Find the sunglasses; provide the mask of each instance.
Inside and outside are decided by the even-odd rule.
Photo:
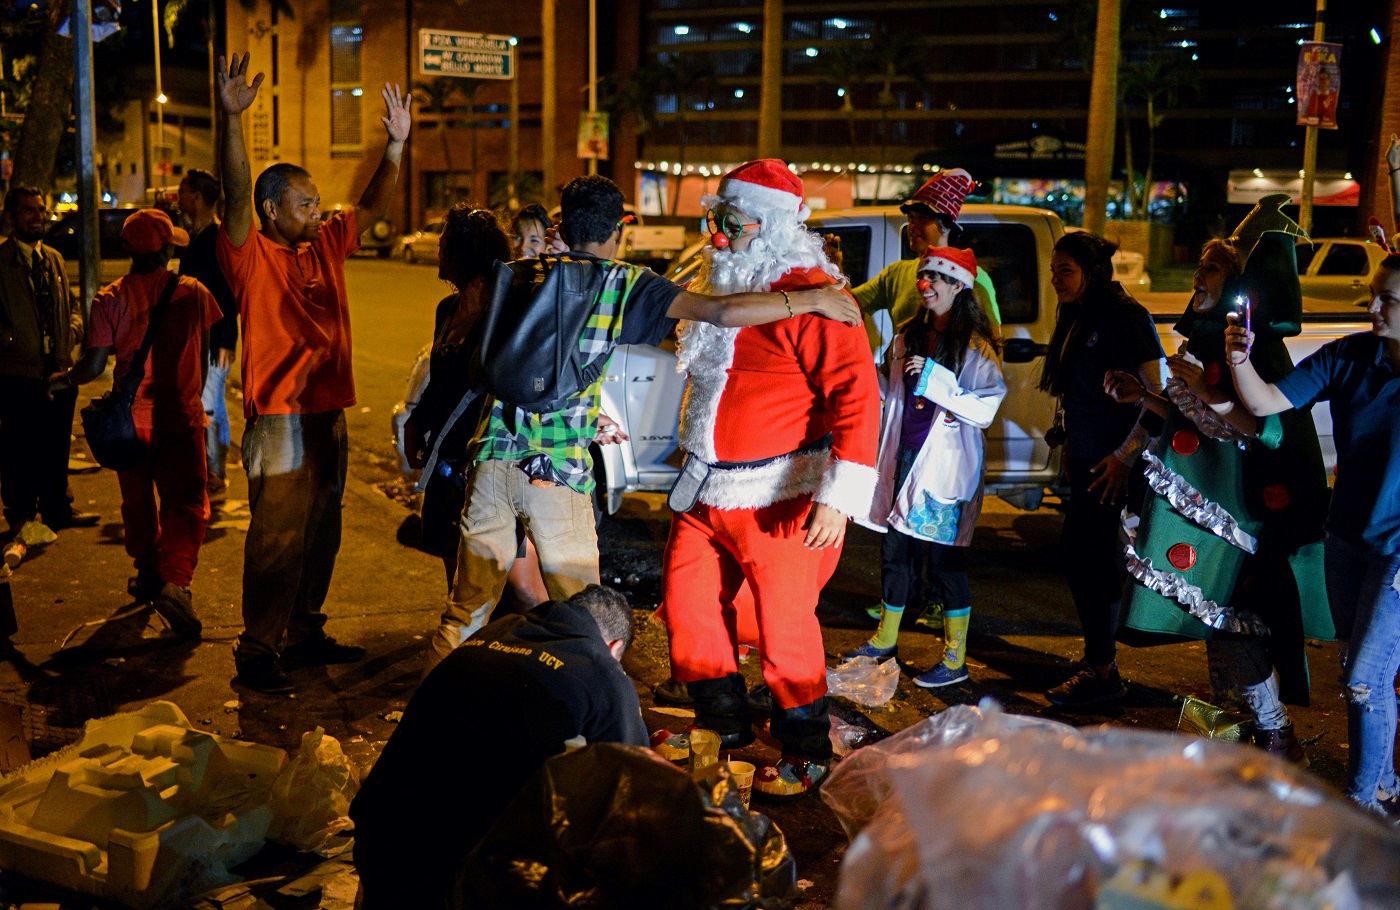
[[[701,227],[702,232],[713,235],[722,234],[731,241],[737,240],[746,232],[759,229],[760,222],[744,222],[738,215],[731,211],[720,213],[710,209],[702,220]]]

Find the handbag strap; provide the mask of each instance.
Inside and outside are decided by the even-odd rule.
[[[121,384],[123,393],[134,400],[136,392],[144,378],[146,367],[156,334],[178,286],[178,275],[171,273],[162,294],[153,310],[142,342],[135,354],[127,373],[123,377]]]

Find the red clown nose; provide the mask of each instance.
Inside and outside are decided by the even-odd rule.
[[[711,235],[712,246],[721,250],[725,249],[730,243],[729,239],[723,232],[717,232]]]
[[[917,281],[917,287],[920,292],[927,292],[932,286],[931,280],[926,278],[922,278]]]

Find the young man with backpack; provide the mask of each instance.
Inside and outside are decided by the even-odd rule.
[[[617,345],[661,343],[680,318],[729,326],[760,325],[809,313],[859,325],[860,313],[848,295],[837,286],[799,292],[748,293],[715,298],[688,292],[644,267],[616,261],[624,217],[622,193],[612,181],[598,175],[576,178],[563,189],[561,232],[572,259],[588,263],[594,292],[578,336],[565,342],[575,366],[583,366],[586,385],[541,410],[527,410],[495,394],[487,402],[483,421],[469,449],[474,463],[468,486],[456,584],[431,643],[425,673],[485,624],[498,603],[517,548],[517,520],[536,545],[549,598],[562,601],[599,580],[596,527],[591,501],[595,484],[589,446],[598,430],[602,368]],[[536,277],[562,263],[548,255],[529,267],[516,264],[515,274]]]

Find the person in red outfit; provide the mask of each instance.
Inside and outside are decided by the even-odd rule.
[[[150,601],[178,635],[198,638],[203,627],[194,610],[189,589],[208,522],[205,449],[206,418],[201,399],[209,357],[209,328],[222,314],[210,292],[194,278],[177,276],[166,269],[176,246],[187,246],[191,238],[162,211],[144,208],[126,219],[120,235],[132,254],[130,273],[99,291],[93,301],[85,354],[76,365],[49,378],[51,392],[87,383],[104,372],[109,355],[116,352],[115,381],[119,383],[132,368],[156,306],[172,281],[176,287],[156,332],[131,409],[138,436],[149,445],[148,455],[135,467],[119,472],[125,547],[138,572],[127,588],[140,601]]]
[[[752,742],[753,734],[737,653],[746,610],[742,588],[751,590],[763,673],[774,699],[771,730],[782,746],[782,759],[755,775],[755,790],[772,797],[795,797],[813,788],[827,772],[831,757],[824,648],[815,611],[820,590],[836,569],[848,518],[868,514],[877,478],[875,466],[880,408],[877,380],[863,330],[833,321],[801,316],[740,330],[690,322],[682,329],[680,365],[690,375],[681,414],[681,442],[689,461],[684,475],[694,479],[709,469],[690,509],[675,513],[665,554],[664,591],[672,668],[695,702],[698,726],[718,732],[727,747]],[[765,159],[747,163],[724,176],[717,196],[704,199],[712,245],[691,289],[701,293],[788,292],[836,284],[845,279],[824,252],[821,238],[802,225],[808,215],[801,182],[780,160]],[[673,510],[684,508],[684,480],[672,497]]]

